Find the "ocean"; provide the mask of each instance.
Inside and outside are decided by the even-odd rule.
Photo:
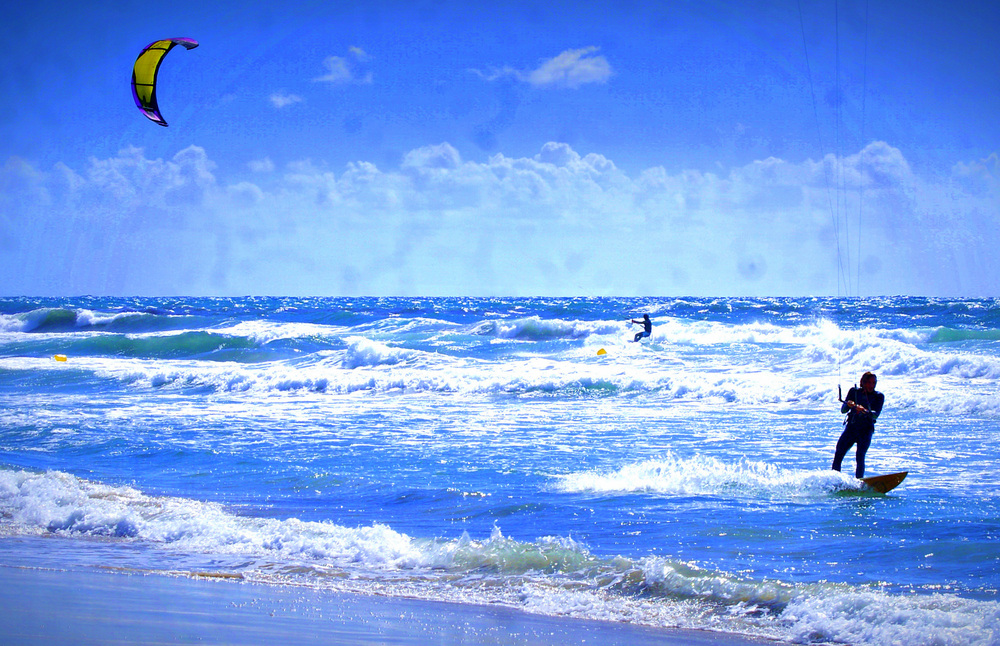
[[[1000,300],[909,298],[79,298],[0,298],[0,564],[29,569],[210,576],[267,585],[507,606],[531,613],[699,629],[800,643],[901,644],[1000,644],[1000,392]],[[838,398],[868,370],[876,372],[886,401],[867,459],[867,475],[908,471],[906,480],[886,496],[866,490],[854,477],[853,449],[839,474],[829,469],[843,422]],[[649,313],[653,336],[634,344],[635,320]]]

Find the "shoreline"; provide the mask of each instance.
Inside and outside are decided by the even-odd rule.
[[[395,644],[403,646],[437,643],[516,645],[521,644],[564,646],[570,644],[679,646],[683,645],[754,646],[779,643],[764,639],[708,631],[647,627],[607,621],[538,615],[512,608],[358,594],[301,587],[281,586],[211,577],[84,570],[62,570],[0,565],[0,636],[5,644],[173,644],[196,643],[227,644]]]

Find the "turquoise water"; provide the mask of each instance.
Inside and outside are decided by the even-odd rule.
[[[30,566],[237,574],[254,581],[472,603],[499,603],[533,612],[752,634],[796,642],[990,644],[1000,639],[1000,483],[996,437],[1000,424],[1000,302],[991,300],[889,299],[236,299],[0,298],[0,549],[6,562]],[[868,369],[877,371],[886,402],[867,461],[869,474],[910,471],[908,479],[888,496],[865,491],[853,477],[853,451],[842,475],[828,470],[841,422],[836,386],[850,387]],[[654,336],[636,344],[628,320],[650,313]]]

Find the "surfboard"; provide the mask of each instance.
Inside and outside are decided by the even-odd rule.
[[[896,473],[862,478],[862,481],[870,488],[881,493],[886,493],[900,484],[909,472],[901,472]]]

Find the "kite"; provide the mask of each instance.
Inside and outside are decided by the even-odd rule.
[[[156,78],[161,63],[166,54],[178,44],[190,50],[198,46],[198,42],[188,38],[171,38],[156,41],[144,48],[139,55],[134,66],[131,85],[134,99],[137,106],[151,121],[163,126],[168,125],[160,113],[156,97]]]

